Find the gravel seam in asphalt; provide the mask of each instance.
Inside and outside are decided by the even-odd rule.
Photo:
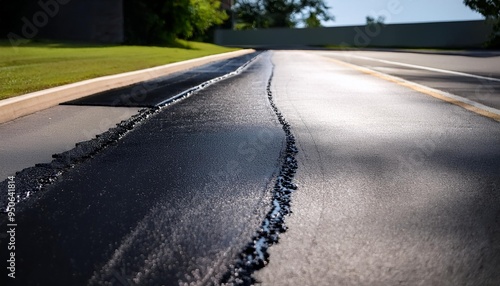
[[[254,285],[257,281],[251,276],[254,272],[266,266],[269,261],[269,255],[268,248],[274,244],[278,243],[280,234],[286,232],[287,228],[285,221],[286,216],[292,213],[291,208],[291,195],[297,189],[297,185],[292,182],[298,166],[295,155],[298,151],[295,142],[295,138],[291,131],[290,125],[286,120],[274,102],[271,88],[274,71],[274,63],[272,63],[273,69],[268,81],[266,89],[270,104],[284,130],[286,138],[286,149],[282,157],[282,166],[272,193],[272,197],[271,208],[257,233],[252,240],[241,253],[239,260],[236,264],[223,278],[221,282],[222,285]]]

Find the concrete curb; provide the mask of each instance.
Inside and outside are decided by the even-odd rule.
[[[251,48],[237,51],[203,57],[146,69],[101,77],[65,85],[10,98],[0,101],[0,124],[38,111],[43,110],[67,101],[73,100],[107,90],[121,87],[163,76],[203,65],[212,62],[231,58],[254,52]]]

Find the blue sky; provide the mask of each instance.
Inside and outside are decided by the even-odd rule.
[[[383,14],[386,18],[385,24],[402,23],[429,22],[472,20],[479,20],[484,18],[480,14],[473,11],[463,4],[463,0],[324,0],[331,8],[331,12],[336,18],[334,22],[327,22],[323,24],[326,26],[338,26],[361,25],[366,23],[365,19],[367,15],[377,16]]]

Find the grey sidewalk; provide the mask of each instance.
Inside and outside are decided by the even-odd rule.
[[[87,106],[62,106],[57,106],[1,124],[0,125],[0,181],[20,170],[33,166],[38,163],[48,163],[52,161],[52,154],[60,153],[72,149],[77,142],[86,141],[106,131],[121,121],[129,118],[138,112],[139,108]]]

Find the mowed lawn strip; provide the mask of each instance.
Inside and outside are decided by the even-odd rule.
[[[143,69],[195,58],[237,50],[238,49],[222,47],[210,44],[193,42],[182,42],[187,48],[132,46],[111,46],[58,43],[31,43],[14,48],[6,41],[0,41],[0,100],[15,96],[96,77]]]

